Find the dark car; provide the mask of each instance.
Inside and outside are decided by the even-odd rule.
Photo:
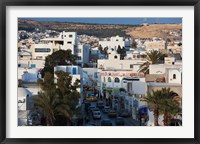
[[[104,102],[102,101],[98,101],[97,103],[97,107],[101,109],[102,108],[104,107]]]
[[[110,107],[108,106],[104,106],[103,111],[104,113],[108,113],[110,111]]]
[[[118,126],[123,126],[125,124],[124,120],[125,119],[121,117],[117,117],[115,121],[115,124]]]
[[[93,109],[97,108],[96,107],[91,105],[91,106],[88,107],[88,113],[92,113]]]
[[[110,119],[103,119],[101,122],[101,126],[112,126],[112,123]]]
[[[108,116],[113,118],[118,116],[117,115],[117,114],[115,110],[111,110],[108,112]]]
[[[87,101],[84,101],[85,107],[86,112],[91,105],[91,103]]]
[[[119,113],[119,116],[122,117],[130,117],[130,115],[127,111],[123,111]]]

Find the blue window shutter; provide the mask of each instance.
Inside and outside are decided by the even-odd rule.
[[[73,67],[72,70],[72,74],[74,75],[78,74],[77,73],[76,67]]]

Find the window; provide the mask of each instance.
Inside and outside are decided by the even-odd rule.
[[[69,35],[70,38],[74,36],[73,35]]]
[[[111,77],[108,77],[108,82],[111,82]]]
[[[95,78],[98,78],[97,72],[95,72],[94,75]]]
[[[42,52],[46,53],[51,52],[51,49],[49,48],[35,48],[35,50],[36,54],[38,52]]]
[[[70,41],[68,41],[67,44],[72,44],[72,42]]]
[[[115,54],[114,58],[117,59],[117,56]]]
[[[133,68],[135,66],[132,64],[131,63],[130,68]]]
[[[81,60],[82,59],[81,56],[77,56],[77,60]]]
[[[173,79],[176,79],[176,74],[173,74]]]
[[[120,81],[118,77],[116,77],[114,81],[115,83],[119,83]]]
[[[36,59],[42,59],[44,57],[40,56],[37,56]]]
[[[105,81],[105,76],[103,79],[104,83]]]
[[[81,49],[78,49],[78,53],[81,53]]]

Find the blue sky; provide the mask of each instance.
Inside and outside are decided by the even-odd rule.
[[[182,18],[20,18],[22,19],[26,19],[40,21],[49,21],[66,22],[72,22],[89,23],[106,24],[133,24],[133,25],[137,24],[141,24],[145,22],[150,23],[182,23]]]

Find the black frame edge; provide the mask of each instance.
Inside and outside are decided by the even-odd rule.
[[[3,2],[1,0],[0,7],[0,11],[1,9],[0,16],[0,22],[1,20],[0,27],[0,68],[1,72],[0,79],[0,93],[1,91],[0,100],[0,141],[2,141],[2,142],[6,140],[6,72],[5,74],[6,68],[6,44],[5,46],[6,42],[5,34],[6,36],[5,23],[6,16],[5,10],[5,6]]]
[[[99,144],[103,143],[105,144],[118,143],[116,144],[124,143],[129,144],[131,143],[144,144],[148,143],[149,144],[163,143],[178,144],[178,143],[182,144],[200,144],[200,133],[199,135],[200,127],[199,123],[200,117],[199,113],[200,107],[200,100],[198,97],[199,93],[199,89],[198,87],[200,78],[198,77],[198,73],[200,70],[200,66],[198,66],[200,59],[199,54],[200,56],[200,50],[198,49],[200,45],[200,41],[198,40],[200,37],[200,27],[199,29],[200,21],[200,0],[168,0],[170,1],[151,0],[150,2],[146,0],[136,0],[136,2],[129,0],[125,0],[122,5],[122,2],[117,1],[117,3],[113,4],[112,0],[107,1],[82,0],[84,1],[78,0],[70,0],[66,1],[60,0],[56,1],[50,0],[28,0],[30,1],[24,0],[1,0],[0,3],[0,61],[1,63],[0,68],[1,72],[0,79],[0,90],[1,94],[0,99],[0,143],[7,143],[12,144],[17,143],[21,144],[30,143],[66,143],[70,144],[87,143],[94,143]],[[195,86],[195,120],[194,118],[195,126],[195,139],[130,139],[132,138],[126,139],[99,139],[101,138],[93,139],[46,139],[47,138],[41,139],[15,139],[6,138],[6,48],[6,6],[54,6],[59,6],[67,5],[72,6],[76,6],[80,5],[87,6],[112,6],[110,5],[117,6],[127,5],[144,6],[179,6],[177,5],[184,6],[195,6],[195,12],[194,16],[195,20],[195,77],[194,88]]]
[[[195,37],[195,68],[195,81],[194,85],[195,91],[194,93],[195,95],[194,99],[195,97],[194,103],[195,107],[194,112],[194,118],[195,130],[195,134],[194,132],[195,139],[198,144],[200,143],[200,123],[199,125],[200,117],[200,113],[199,115],[200,109],[200,101],[199,97],[200,91],[199,87],[200,77],[198,76],[200,71],[200,65],[199,67],[200,57],[200,49],[199,51],[200,43],[200,39],[199,41],[200,35],[200,5],[200,1],[198,1],[198,2],[195,6]]]
[[[27,0],[29,1],[23,0],[5,0],[6,5],[13,6],[62,6],[66,5],[71,6],[128,6],[132,5],[139,6],[190,6],[188,5],[192,6],[196,4],[198,0],[123,0],[123,2],[119,0],[55,0],[57,1],[51,0]]]

